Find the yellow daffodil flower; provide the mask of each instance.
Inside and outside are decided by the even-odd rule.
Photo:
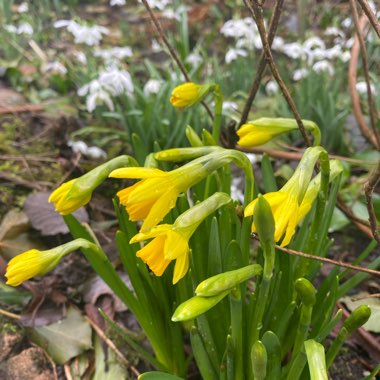
[[[268,142],[278,135],[299,129],[295,119],[281,118],[261,118],[242,125],[237,132],[239,139],[237,143],[239,146],[247,148],[262,145]],[[306,129],[312,132],[318,145],[320,141],[319,129],[314,122],[307,120],[303,120],[303,123]]]
[[[319,147],[313,147],[306,150],[294,174],[289,180],[279,191],[268,193],[262,196],[270,205],[275,223],[275,231],[274,238],[277,243],[282,238],[281,246],[285,246],[289,244],[295,232],[296,227],[299,222],[311,208],[312,203],[315,199],[317,192],[311,192],[306,196],[313,171],[314,166],[320,155],[327,155],[323,148]],[[244,213],[245,217],[254,215],[254,210],[258,200],[256,197],[245,209]],[[252,225],[252,232],[256,232],[255,219]]]
[[[214,85],[212,84],[199,85],[192,82],[188,82],[183,84],[176,87],[172,92],[170,99],[172,105],[177,108],[182,108],[189,107],[203,100],[206,95],[213,89]]]
[[[189,247],[188,243],[190,238],[202,221],[215,210],[231,201],[230,197],[226,194],[222,193],[215,193],[214,195],[183,213],[178,217],[173,225],[164,224],[156,226],[147,232],[140,232],[131,239],[130,243],[133,244],[145,240],[154,239],[137,252],[137,256],[141,258],[149,267],[156,276],[161,276],[171,261],[175,260],[173,279],[173,285],[186,275],[189,267]]]
[[[110,177],[119,178],[139,178],[142,180],[135,184],[117,193],[121,204],[125,205],[131,221],[145,220],[141,228],[141,232],[147,232],[161,221],[175,205],[179,194],[185,191],[217,169],[236,158],[229,150],[218,149],[217,151],[198,158],[177,169],[167,172],[154,168],[134,167],[117,169],[110,173]]]
[[[54,202],[57,211],[62,215],[66,215],[70,214],[79,208],[87,204],[90,200],[92,196],[92,192],[108,177],[109,173],[118,167],[128,165],[131,161],[131,157],[127,156],[119,156],[97,167],[80,177],[64,183],[54,191],[49,198],[49,202]]]

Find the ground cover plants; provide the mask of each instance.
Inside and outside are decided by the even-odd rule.
[[[141,0],[132,4],[120,1],[14,3],[9,0],[1,3],[1,62],[0,133],[2,197],[0,240],[2,281],[0,285],[1,340],[0,377],[21,379],[27,376],[69,379],[105,379],[126,378],[157,379],[375,379],[380,370],[379,327],[379,200],[377,189],[380,173],[379,92],[380,10],[366,0],[343,2],[333,9],[331,3],[232,1],[220,3]],[[349,369],[338,368],[348,346],[353,351]],[[9,94],[25,97],[15,105]]]

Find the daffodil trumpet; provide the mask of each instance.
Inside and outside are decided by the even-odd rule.
[[[239,138],[237,143],[239,147],[248,148],[265,144],[277,136],[298,129],[298,125],[295,119],[285,118],[269,118],[263,117],[244,124],[236,131]],[[307,130],[314,136],[314,146],[318,146],[320,144],[321,136],[319,127],[313,121],[307,120],[302,120],[306,130]]]
[[[173,279],[173,284],[175,284],[186,275],[189,267],[189,246],[188,241],[203,220],[218,209],[231,201],[231,199],[226,193],[216,193],[204,201],[194,206],[179,216],[172,225],[166,224],[159,225],[146,232],[140,232],[131,239],[131,244],[150,239],[154,239],[136,253],[149,267],[156,276],[161,276],[169,265],[171,261],[175,260]]]
[[[125,155],[115,158],[97,167],[80,177],[64,183],[54,191],[49,198],[49,202],[53,202],[57,211],[62,215],[68,215],[85,205],[89,202],[96,187],[106,180],[110,172],[117,168],[132,164],[136,164],[136,162],[132,157]]]

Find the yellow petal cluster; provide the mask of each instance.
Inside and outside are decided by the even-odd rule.
[[[190,228],[184,229],[176,228],[172,225],[163,224],[156,227],[146,233],[139,233],[132,238],[130,243],[134,243],[154,238],[152,240],[136,253],[149,267],[156,276],[161,276],[164,272],[172,260],[175,260],[173,279],[173,284],[176,284],[180,279],[184,277],[188,270],[189,266],[189,248],[188,241],[194,230],[194,228]]]
[[[141,180],[135,184],[117,193],[121,204],[125,205],[131,221],[145,220],[141,228],[141,232],[147,232],[161,221],[175,205],[179,194],[185,191],[191,186],[205,176],[207,173],[201,164],[196,164],[189,167],[183,167],[170,172],[166,172],[153,168],[135,167],[119,169],[114,170],[109,177],[120,178],[140,178]]]

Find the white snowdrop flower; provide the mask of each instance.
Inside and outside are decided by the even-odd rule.
[[[67,75],[67,70],[65,66],[61,63],[58,61],[53,61],[47,63],[42,66],[42,71],[45,73],[49,72],[53,74]]]
[[[283,38],[281,37],[275,36],[272,43],[271,49],[275,51],[279,51],[282,52],[284,48],[285,44],[285,42]]]
[[[95,46],[99,44],[103,37],[105,35],[109,33],[108,29],[102,26],[97,25],[89,26],[80,24],[75,21],[71,20],[57,20],[54,24],[54,28],[60,28],[65,27],[74,37],[74,42],[78,44],[83,43],[89,46]]]
[[[154,8],[159,10],[162,11],[169,5],[172,3],[172,0],[147,0],[148,3],[151,8]],[[138,1],[141,3],[141,0]]]
[[[258,156],[256,154],[252,153],[245,153],[245,154],[251,163],[252,165],[258,162]]]
[[[273,95],[277,93],[279,89],[279,87],[276,81],[272,80],[268,82],[265,87],[265,90],[268,95]]]
[[[85,53],[81,51],[74,51],[73,54],[76,60],[80,63],[84,65],[87,65],[87,59]]]
[[[324,32],[325,35],[328,36],[341,36],[339,37],[343,38],[345,37],[345,33],[344,35],[343,31],[336,27],[328,27]]]
[[[303,49],[308,59],[309,64],[310,64],[314,61],[323,59],[325,58],[324,53],[324,52],[326,48],[324,41],[320,38],[316,36],[313,36],[304,41],[303,45]]]
[[[9,25],[5,25],[4,28],[7,32],[12,33],[17,33],[17,29],[18,30],[16,26],[11,24],[7,24]]]
[[[85,151],[86,153],[88,147],[86,143],[82,141],[70,141],[69,139],[68,143],[68,147],[69,145],[74,153],[78,153],[85,154]]]
[[[244,201],[244,195],[242,191],[242,178],[240,177],[235,177],[233,178],[232,178],[230,191],[231,193],[231,197],[232,199],[240,201],[242,204]]]
[[[24,2],[22,3],[18,6],[17,11],[19,13],[24,13],[28,12],[29,8],[29,7],[27,2]]]
[[[179,21],[180,21],[181,17],[180,13],[171,8],[167,8],[169,9],[164,9],[162,13],[162,16],[168,19]]]
[[[304,50],[302,45],[300,43],[296,42],[292,43],[289,43],[284,45],[282,50],[284,54],[293,59],[296,59],[303,58],[304,54]]]
[[[115,47],[107,49],[96,49],[94,52],[94,56],[103,58],[105,61],[120,60],[121,60],[127,57],[132,57],[133,55],[132,50],[130,47],[126,46],[127,47]]]
[[[352,26],[353,22],[351,18],[349,17],[345,18],[341,23],[342,27],[346,29],[348,29]]]
[[[313,50],[311,50],[308,52],[307,53],[307,60],[309,65],[311,65],[313,62],[323,60],[326,58],[326,51],[325,49],[317,48]]]
[[[144,85],[143,92],[145,96],[149,96],[153,94],[157,94],[161,88],[162,82],[163,81],[155,79],[151,79]]]
[[[309,70],[305,68],[300,68],[302,69],[298,69],[293,72],[293,79],[294,81],[298,81],[302,79],[307,77],[309,73]]]
[[[199,53],[195,52],[189,54],[185,61],[191,65],[193,67],[195,67],[199,65],[202,61],[203,60],[201,55]]]
[[[122,6],[126,4],[126,0],[110,0],[110,1],[109,5],[112,6]]]
[[[359,94],[363,95],[367,95],[367,85],[365,81],[361,81],[356,83],[356,89]],[[376,89],[373,84],[370,84],[372,95],[377,95],[377,93]]]
[[[120,95],[126,92],[130,95],[134,92],[134,88],[130,74],[126,71],[122,71],[115,68],[111,68],[102,72],[99,77],[99,81],[103,87],[105,89],[114,96]]]
[[[341,57],[339,57],[342,62],[348,62],[350,60],[351,56],[351,55],[350,51],[345,51],[339,56]]]
[[[17,29],[17,34],[33,35],[33,28],[30,24],[25,22],[20,24],[19,25]]]
[[[324,54],[327,59],[331,59],[332,60],[337,58],[341,56],[342,52],[342,49],[340,45],[334,45],[333,47],[324,51]]]
[[[317,62],[312,66],[313,71],[315,71],[316,73],[327,72],[331,77],[334,73],[334,69],[331,63],[326,60],[321,61]]]
[[[152,51],[155,52],[159,52],[163,50],[159,42],[155,39],[153,39],[151,45]]]
[[[353,45],[355,40],[354,40],[353,36],[352,38],[348,39],[345,44],[344,47],[348,49],[351,49]]]
[[[223,101],[222,112],[226,114],[228,114],[230,112],[237,111],[238,107],[237,103],[232,101]]]
[[[228,64],[235,60],[240,56],[241,57],[246,57],[248,54],[246,50],[240,49],[230,48],[227,52],[225,56],[225,62]]]
[[[90,158],[93,159],[107,158],[107,154],[105,151],[98,147],[94,146],[90,147],[89,146],[86,152],[85,155]]]
[[[87,96],[86,101],[87,112],[91,112],[90,113],[94,111],[97,106],[101,104],[105,104],[109,109],[109,110],[114,111],[114,106],[113,102],[109,93],[104,90],[100,89],[96,92],[91,93]]]

